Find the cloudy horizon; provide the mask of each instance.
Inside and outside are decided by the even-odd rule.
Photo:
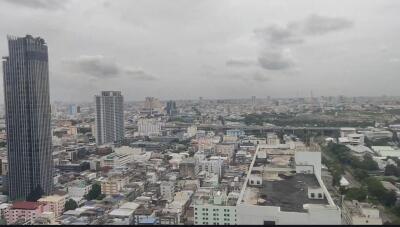
[[[0,12],[6,20],[0,20],[0,55],[8,56],[7,35],[24,36],[28,34],[44,38],[49,46],[50,91],[52,101],[87,102],[102,90],[120,90],[127,101],[142,100],[147,96],[153,96],[163,100],[171,99],[224,98],[248,98],[254,95],[260,98],[309,96],[311,90],[315,96],[379,96],[383,95],[400,96],[400,91],[397,85],[400,81],[400,2],[395,0],[372,1],[368,0],[327,1],[307,0],[297,1],[229,0],[173,0],[169,1],[155,0],[116,1],[104,0],[89,0],[85,1],[71,0],[0,0]],[[0,99],[3,104],[3,83],[1,79]]]

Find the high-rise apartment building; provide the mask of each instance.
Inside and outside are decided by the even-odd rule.
[[[255,106],[256,102],[256,96],[252,96],[251,100],[252,102],[252,106]]]
[[[139,136],[157,136],[161,135],[161,129],[163,124],[159,121],[156,119],[150,119],[140,118],[137,123],[138,127],[138,132]]]
[[[23,37],[8,37],[9,56],[3,58],[4,84],[4,92],[6,115],[6,121],[9,171],[8,169],[9,195],[11,199],[25,198],[34,190],[40,186],[44,193],[48,195],[52,192],[53,188],[52,154],[51,117],[49,86],[48,53],[48,48],[44,40],[39,37],[35,38],[30,35]]]
[[[124,136],[124,122],[123,101],[123,97],[120,91],[102,91],[100,95],[95,96],[96,110],[96,143],[99,145],[123,140]]]

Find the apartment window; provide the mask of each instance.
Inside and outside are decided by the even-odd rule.
[[[260,181],[257,181],[257,184],[260,184]]]
[[[322,198],[322,193],[318,193],[318,198]]]
[[[315,194],[313,193],[311,193],[311,198],[314,198],[315,196]]]

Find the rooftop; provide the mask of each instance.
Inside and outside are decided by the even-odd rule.
[[[322,199],[308,199],[308,188],[319,188],[321,187],[314,174],[298,174],[300,173],[292,175],[285,175],[279,174],[280,180],[268,181],[264,179],[261,187],[247,187],[243,198],[245,203],[263,206],[276,206],[280,207],[282,211],[289,211],[300,212],[305,211],[303,205],[308,204],[314,204],[329,205],[329,204],[326,198]]]
[[[18,201],[14,203],[13,202],[12,209],[20,209],[29,210],[33,210],[37,209],[40,205],[40,203],[38,202],[19,201]]]

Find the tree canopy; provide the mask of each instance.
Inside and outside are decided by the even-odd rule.
[[[68,199],[70,200],[66,201],[64,211],[73,210],[75,210],[78,206],[78,204],[72,199]]]
[[[42,187],[39,185],[37,185],[30,193],[26,198],[27,201],[35,202],[42,197],[44,193]]]

